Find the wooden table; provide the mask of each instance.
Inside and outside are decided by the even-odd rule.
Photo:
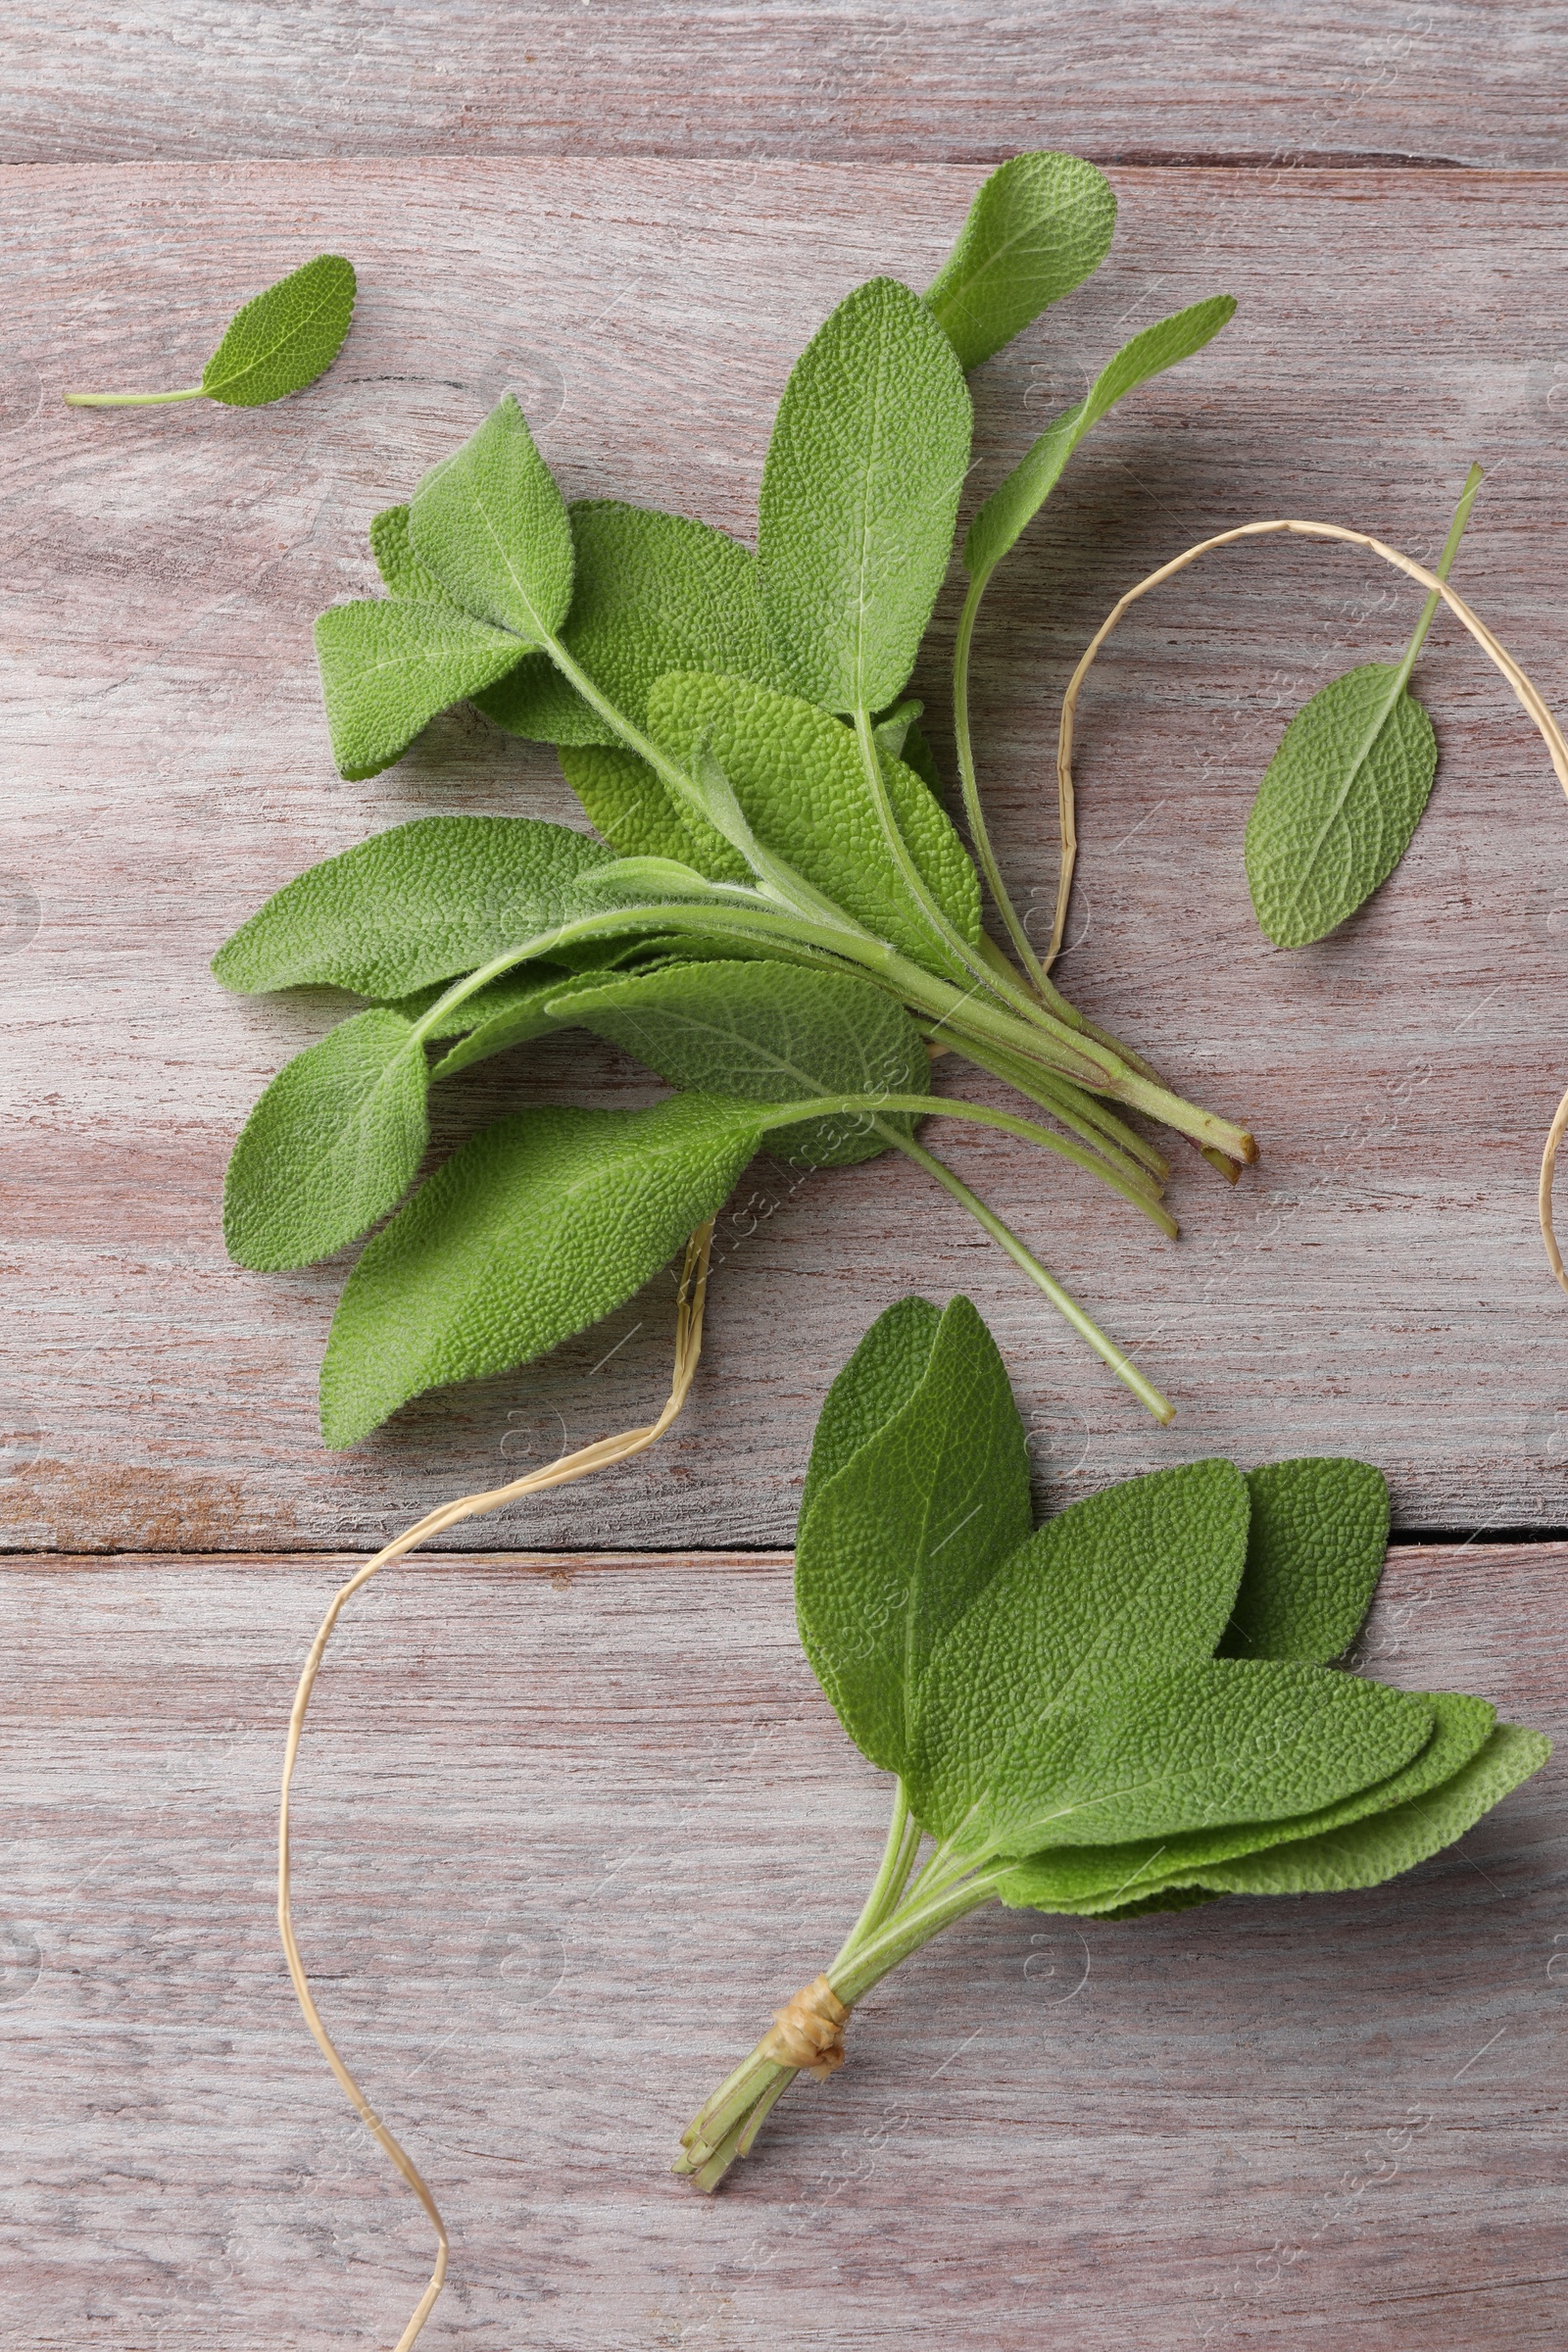
[[[1136,325],[1223,287],[1242,305],[1225,336],[1102,426],[994,595],[976,686],[979,752],[1009,875],[1050,889],[1054,712],[1072,661],[1117,593],[1191,540],[1267,513],[1350,521],[1430,559],[1472,457],[1490,473],[1454,577],[1552,700],[1564,698],[1567,181],[1559,9],[1123,7],[887,17],[860,10],[151,5],[46,9],[7,31],[0,399],[7,789],[0,858],[7,1040],[0,1476],[10,1842],[0,1997],[22,2116],[5,2222],[19,2347],[390,2344],[425,2272],[425,2230],[321,2070],[295,2013],[270,1921],[270,1840],[281,1720],[307,1640],[343,1566],[433,1503],[649,1415],[668,1379],[668,1283],[536,1368],[424,1400],[345,1456],[318,1445],[314,1372],[343,1268],[263,1279],[227,1265],[217,1221],[223,1157],[259,1086],[335,1008],[220,996],[205,963],[231,925],[307,861],[430,809],[573,814],[552,758],[456,714],[368,785],[332,773],[308,636],[314,612],[371,581],[364,525],[514,384],[565,488],[676,507],[748,534],[771,412],[792,358],[831,303],[874,270],[926,282],[989,161],[1024,145],[1072,146],[1108,166],[1123,209],[1105,269],[977,379],[978,497]],[[953,1157],[1179,1402],[1158,1434],[956,1214],[902,1165],[792,1179],[760,1162],[722,1227],[704,1369],[672,1437],[614,1476],[471,1528],[365,1593],[328,1664],[302,1774],[297,1917],[329,2021],[454,2222],[454,2280],[425,2340],[489,2346],[964,2344],[1508,2346],[1563,2341],[1561,2029],[1568,1952],[1556,1765],[1446,1856],[1373,1895],[1242,1904],[1092,1931],[982,1913],[866,2004],[844,2074],[791,2103],[736,2186],[705,2203],[662,2170],[683,2116],[782,1997],[825,1959],[880,1839],[881,1791],[847,1748],[794,1643],[784,1551],[820,1395],[868,1320],[906,1289],[969,1293],[998,1333],[1034,1430],[1043,1508],[1166,1460],[1355,1450],[1390,1471],[1396,1538],[1366,1663],[1410,1688],[1460,1686],[1554,1732],[1568,1676],[1568,1307],[1543,1267],[1532,1200],[1542,1131],[1568,1077],[1568,815],[1536,734],[1457,630],[1441,618],[1416,675],[1444,750],[1433,806],[1396,878],[1332,942],[1284,957],[1255,933],[1239,857],[1245,810],[1287,712],[1336,671],[1402,643],[1414,599],[1369,562],[1277,542],[1214,561],[1139,608],[1100,665],[1079,715],[1082,857],[1063,985],[1200,1097],[1254,1123],[1264,1158],[1233,1195],[1194,1159],[1173,1187],[1184,1238],[1162,1245],[1004,1138],[968,1130]],[[235,301],[322,246],[355,258],[363,298],[338,368],[275,411],[67,412],[66,385],[190,381]],[[572,1037],[487,1064],[448,1099],[442,1143],[519,1102],[652,1099],[634,1064]],[[951,597],[923,687],[941,728]]]

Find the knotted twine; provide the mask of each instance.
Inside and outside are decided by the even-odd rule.
[[[775,2063],[809,2072],[815,2080],[822,2081],[844,2062],[842,2028],[851,2011],[839,2000],[825,1975],[818,1975],[810,1984],[795,1994],[787,2005],[774,2013],[774,2024],[760,2045],[761,2055]]]

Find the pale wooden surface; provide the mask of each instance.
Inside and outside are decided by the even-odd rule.
[[[395,771],[357,787],[333,777],[309,640],[314,612],[371,582],[364,526],[516,381],[565,488],[669,504],[747,532],[773,406],[793,356],[835,298],[877,268],[925,282],[981,174],[977,167],[470,162],[25,169],[0,182],[8,251],[4,633],[7,1104],[0,1512],[12,1546],[238,1549],[373,1544],[439,1498],[649,1415],[668,1380],[668,1281],[538,1367],[421,1402],[347,1457],[323,1453],[315,1428],[315,1370],[343,1269],[258,1278],[224,1261],[218,1219],[223,1158],[255,1093],[333,1007],[224,998],[205,968],[224,933],[304,863],[428,809],[573,811],[549,751],[511,745],[473,715],[442,721]],[[1250,915],[1240,856],[1244,815],[1285,713],[1334,671],[1401,643],[1415,600],[1354,557],[1275,542],[1214,560],[1137,609],[1091,681],[1080,715],[1081,882],[1063,983],[1190,1089],[1254,1123],[1265,1156],[1234,1195],[1188,1155],[1173,1191],[1186,1235],[1170,1246],[1091,1184],[1002,1138],[949,1129],[943,1146],[1179,1402],[1175,1429],[1160,1435],[954,1206],[900,1163],[793,1181],[760,1169],[722,1229],[707,1359],[682,1425],[633,1470],[471,1532],[473,1544],[676,1545],[784,1543],[825,1383],[876,1312],[908,1288],[970,1292],[1002,1340],[1058,1495],[1187,1454],[1361,1450],[1388,1468],[1404,1528],[1566,1527],[1568,1306],[1544,1274],[1532,1200],[1542,1132],[1568,1074],[1568,813],[1536,737],[1490,668],[1441,618],[1419,671],[1444,750],[1433,806],[1399,875],[1341,936],[1294,957],[1268,949]],[[1430,556],[1472,456],[1493,467],[1455,576],[1549,695],[1562,695],[1568,375],[1561,294],[1568,176],[1528,172],[1118,171],[1123,225],[1101,276],[979,378],[979,495],[1134,325],[1225,285],[1243,307],[1221,342],[1103,425],[991,601],[976,685],[980,758],[1014,880],[1049,891],[1054,865],[1049,784],[1057,697],[1069,665],[1114,595],[1154,562],[1222,525],[1281,511],[1349,519]],[[350,344],[320,387],[270,412],[71,413],[65,385],[189,381],[234,298],[328,243],[354,255],[365,291]],[[520,1051],[450,1092],[444,1135],[529,1099],[641,1100],[634,1067],[574,1038]]]
[[[21,0],[8,13],[0,155],[18,162],[262,156],[632,154],[994,160],[1027,146],[1059,145],[1103,161],[1400,162],[1534,165],[1568,163],[1562,85],[1563,11],[1557,0],[1369,0],[1274,8],[1237,0],[923,0],[896,9],[861,0]]]
[[[428,2334],[432,2349],[933,2346],[1099,2352],[1111,2345],[1546,2352],[1568,2334],[1561,2092],[1568,1963],[1560,1758],[1448,1853],[1386,1888],[1344,1897],[1240,1901],[1106,1928],[983,1911],[867,1998],[835,2080],[792,2094],[734,2185],[709,2203],[665,2171],[681,2124],[784,1997],[830,1956],[879,1854],[887,1785],[849,1748],[799,1653],[782,1558],[620,1562],[425,1559],[386,1573],[351,1604],[319,1683],[297,1784],[296,1922],[325,2018],[375,2102],[426,2171],[454,2231],[452,2283]],[[18,1563],[0,1582],[0,1721],[26,1792],[12,1814],[0,2018],[10,2096],[6,2344],[22,2352],[102,2345],[320,2352],[392,2343],[427,2272],[426,2227],[348,2112],[298,2019],[270,1916],[280,1730],[303,1651],[341,1569],[324,1559]],[[1560,1601],[1568,1545],[1396,1551],[1364,1652],[1368,1668],[1408,1687],[1462,1687],[1561,1735],[1568,1662]]]

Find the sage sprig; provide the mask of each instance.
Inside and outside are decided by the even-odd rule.
[[[357,289],[354,269],[343,257],[325,254],[315,258],[251,300],[235,315],[194,387],[142,393],[66,392],[67,405],[99,408],[148,407],[207,398],[228,406],[251,407],[269,404],[310,385],[333,364],[351,323]]]
[[[1234,1176],[1256,1152],[1247,1128],[1180,1098],[1136,1054],[1081,1016],[1025,952],[980,820],[961,691],[959,758],[980,862],[1025,955],[1015,966],[983,930],[981,876],[944,809],[909,682],[951,557],[973,427],[965,374],[1091,271],[1108,245],[1115,205],[1102,173],[1071,157],[1016,157],[982,187],[952,257],[924,298],[886,275],[853,290],[816,332],[786,383],[762,473],[757,553],[702,523],[599,498],[567,505],[512,396],[370,529],[386,594],[323,612],[316,636],[334,759],[345,777],[368,778],[400,757],[438,710],[471,699],[506,730],[552,743],[603,844],[528,819],[420,819],[328,861],[281,891],[220,952],[214,968],[227,987],[263,990],[329,980],[366,998],[366,1009],[280,1073],[244,1129],[229,1171],[224,1229],[240,1262],[272,1269],[330,1254],[394,1211],[350,1277],[322,1369],[323,1431],[347,1445],[419,1390],[523,1361],[612,1309],[715,1209],[755,1150],[824,1165],[900,1150],[958,1200],[1159,1419],[1173,1408],[1007,1227],[915,1133],[938,1112],[1002,1127],[1091,1173],[1168,1235],[1164,1156],[1128,1115],[1163,1122]],[[525,1111],[470,1140],[405,1203],[425,1149],[427,1086],[509,1045],[567,1023],[613,1037],[680,1091],[641,1112]],[[981,512],[980,586],[1109,402],[1206,342],[1235,307],[1225,296],[1139,336]],[[1002,1079],[1051,1123],[931,1094],[929,1056],[948,1050]]]
[[[851,1740],[896,1782],[885,1852],[859,1915],[838,1953],[692,2120],[674,2169],[712,2190],[801,2070],[823,2076],[841,2062],[843,2024],[876,1983],[943,1929],[989,1902],[1085,1918],[1124,1919],[1234,1893],[1294,1893],[1376,1886],[1448,1845],[1546,1760],[1549,1742],[1466,1694],[1403,1692],[1331,1666],[1356,1637],[1382,1573],[1388,1494],[1379,1473],[1358,1461],[1296,1459],[1243,1475],[1226,1461],[1202,1461],[1134,1479],[1078,1502],[1031,1532],[1026,1436],[996,1346],[967,1299],[938,1309],[910,1297],[880,1317],[829,1390],[816,1434],[796,1535],[796,1601],[802,1646]]]

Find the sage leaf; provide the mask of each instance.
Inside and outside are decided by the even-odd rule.
[[[817,332],[790,374],[770,440],[760,488],[759,553],[763,603],[772,637],[794,691],[830,711],[879,710],[896,699],[909,675],[952,552],[958,496],[970,455],[970,401],[954,347],[921,300],[895,279],[879,276],[848,295]]]
[[[838,1398],[828,1422],[831,1451],[850,1454],[816,1479],[801,1519],[796,1553],[796,1604],[801,1642],[851,1740],[875,1763],[902,1774],[908,1758],[923,1673],[932,1653],[1029,1528],[1031,1511],[1025,1433],[996,1346],[969,1300],[958,1297],[938,1319],[903,1303],[885,1339],[848,1365],[837,1382],[866,1393]],[[844,1445],[851,1428],[859,1443]]]
[[[896,1301],[871,1325],[829,1387],[818,1417],[797,1514],[802,1524],[818,1491],[843,1470],[914,1395],[926,1373],[943,1312],[916,1295]]]
[[[464,612],[464,608],[446,592],[439,579],[416,555],[409,527],[410,509],[405,504],[378,512],[371,519],[368,532],[371,554],[390,596],[430,605],[447,605],[455,612]]]
[[[769,1103],[807,1102],[813,1096],[919,1094],[929,1088],[930,1064],[922,1040],[901,1004],[851,974],[761,962],[694,962],[626,977],[594,990],[579,988],[560,1007],[575,1023],[625,1049],[667,1082],[683,1089]],[[848,1166],[871,1158],[888,1147],[864,1114],[841,1113],[769,1131],[768,1149],[783,1159],[813,1166]],[[889,1113],[887,1126],[910,1134],[914,1120],[906,1113]]]
[[[612,858],[602,844],[566,828],[531,818],[436,816],[412,820],[313,867],[280,890],[226,942],[212,961],[215,975],[224,987],[242,994],[324,982],[379,999],[399,999],[427,984],[479,968],[488,958],[566,919],[580,875]]]
[[[1419,1694],[1436,1719],[1432,1736],[1407,1763],[1390,1776],[1313,1812],[1098,1847],[1057,1847],[1031,1855],[1002,1880],[997,1890],[1004,1904],[1053,1911],[1110,1913],[1118,1910],[1130,1889],[1138,1893],[1187,1885],[1187,1875],[1204,1866],[1316,1836],[1390,1810],[1441,1788],[1485,1747],[1495,1724],[1495,1710],[1483,1699],[1455,1693]]]
[[[1385,1780],[1429,1741],[1435,1718],[1423,1700],[1374,1682],[1297,1662],[1212,1660],[1052,1696],[998,1756],[956,1843],[1003,1854],[1027,1855],[1045,1844],[1095,1845],[1234,1823],[1275,1820],[1308,1811]]]
[[[391,1009],[373,1008],[351,1018],[289,1062],[260,1098],[233,1149],[224,1184],[223,1224],[225,1245],[236,1262],[261,1271],[299,1267],[327,1256],[360,1235],[397,1203],[413,1180],[427,1141],[425,1055],[414,1025]]]
[[[661,856],[690,866],[715,880],[750,881],[750,870],[744,860],[704,818],[678,808],[655,768],[626,748],[560,745],[559,755],[562,770],[598,833],[621,856]]]
[[[323,253],[270,287],[236,312],[195,387],[151,394],[66,393],[68,405],[105,407],[161,405],[204,397],[234,407],[263,406],[306,387],[331,367],[351,323],[357,289],[354,270],[345,258]]]
[[[1375,1467],[1349,1459],[1298,1458],[1248,1473],[1250,1515],[1247,1561],[1230,1627],[1219,1646],[1219,1655],[1329,1662],[1343,1655],[1360,1631],[1382,1571],[1387,1546],[1390,1511],[1387,1483]]]
[[[1226,1862],[1204,1865],[1198,1883],[1220,1893],[1290,1894],[1361,1888],[1378,1885],[1417,1865],[1462,1837],[1481,1817],[1543,1766],[1551,1752],[1551,1741],[1534,1730],[1502,1723],[1491,1735],[1478,1754],[1438,1790],[1348,1826]]]
[[[530,648],[547,643],[565,616],[572,598],[573,555],[571,526],[558,487],[535,445],[516,398],[508,392],[464,447],[429,469],[410,505],[410,534],[416,555],[454,599],[477,619],[514,636],[514,661]]]
[[[906,1776],[916,1816],[935,1834],[946,1835],[979,1803],[999,1756],[1047,1706],[1078,1704],[1101,1685],[1123,1680],[1130,1657],[1152,1674],[1208,1660],[1229,1620],[1245,1563],[1249,1511],[1247,1486],[1232,1464],[1210,1459],[1147,1475],[1074,1503],[1021,1544],[932,1659],[922,1696],[919,1733]]]
[[[697,1226],[715,1213],[757,1147],[763,1116],[756,1107],[698,1095],[680,1095],[647,1109],[616,1111],[553,1107],[526,1110],[505,1119],[466,1143],[367,1247],[347,1283],[332,1325],[321,1372],[321,1423],[330,1446],[351,1446],[421,1392],[524,1364],[607,1314],[654,1275]]]
[[[1094,165],[1067,154],[1040,150],[1010,158],[989,176],[976,195],[953,251],[924,299],[951,341],[965,371],[978,368],[1049,307],[1088,279],[1109,251],[1116,220],[1116,201],[1108,181]]]
[[[1079,442],[1114,404],[1140,384],[1203,348],[1235,314],[1236,300],[1227,294],[1201,301],[1139,332],[1112,358],[1082,400],[1054,418],[1021,461],[977,512],[964,538],[962,560],[971,576],[984,577],[1005,556],[1054,489]]]
[[[1261,781],[1246,829],[1245,856],[1250,891],[1259,925],[1274,945],[1288,949],[1321,940],[1366,902],[1398,863],[1422,815],[1436,775],[1438,749],[1433,723],[1406,684],[1440,600],[1430,595],[1399,663],[1362,663],[1321,689],[1293,716]],[[1436,570],[1446,580],[1483,476],[1472,467]]]
[[[451,604],[395,599],[348,603],[330,608],[316,619],[314,634],[335,766],[347,780],[365,780],[394,763],[437,713],[505,674],[518,657],[517,641],[469,617]]]
[[[675,758],[690,761],[705,743],[723,770],[759,840],[857,921],[923,966],[949,976],[956,968],[936,942],[910,896],[884,834],[854,736],[834,718],[808,703],[740,680],[687,672],[661,679],[650,700],[649,729]],[[980,931],[979,883],[951,821],[919,778],[900,760],[882,759],[882,771],[895,816],[920,877],[956,930],[973,946]]]
[[[658,677],[674,670],[716,670],[774,685],[784,684],[763,621],[754,554],[727,534],[679,515],[607,500],[582,500],[568,507],[575,556],[575,591],[560,637],[569,653],[624,716],[640,729],[646,724],[649,693]],[[498,725],[522,737],[559,744],[615,746],[621,740],[545,657],[534,657],[474,700]]]
[[[540,978],[537,965],[529,965],[493,983],[465,1002],[449,1018],[468,1014],[471,1024],[465,1035],[432,1066],[431,1082],[455,1076],[459,1071],[494,1054],[575,1023],[571,1004],[575,993],[596,990],[602,983],[601,973],[564,974],[552,970]]]

